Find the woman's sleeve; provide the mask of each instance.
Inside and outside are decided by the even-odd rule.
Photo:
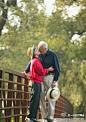
[[[26,73],[30,72],[30,69],[31,61],[27,66],[25,70]]]
[[[43,67],[40,61],[37,61],[35,64],[35,70],[39,75],[43,76],[47,74],[48,74],[49,70],[49,68],[45,69]]]

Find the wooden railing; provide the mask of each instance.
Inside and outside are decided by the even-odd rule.
[[[29,80],[22,75],[22,73],[21,73],[0,67],[0,122],[25,122],[25,118],[27,114],[29,100],[30,98],[30,89]],[[73,114],[73,107],[67,99],[61,95],[60,94],[60,98],[56,102],[55,110],[55,114],[54,117],[57,118],[67,117],[68,114]],[[38,118],[41,118],[41,111],[39,106],[38,114]],[[47,105],[47,100],[46,103]]]

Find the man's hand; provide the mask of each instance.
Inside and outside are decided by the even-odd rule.
[[[57,83],[59,82],[53,81],[51,88],[52,87],[53,88],[59,85]]]

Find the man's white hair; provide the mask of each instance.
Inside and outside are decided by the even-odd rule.
[[[38,45],[38,47],[42,46],[47,49],[48,49],[48,44],[44,41],[40,41]]]

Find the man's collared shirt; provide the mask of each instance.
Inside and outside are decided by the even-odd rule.
[[[43,66],[43,68],[48,68],[52,66],[54,67],[54,71],[50,71],[49,74],[52,73],[54,73],[54,79],[52,80],[57,81],[60,75],[60,71],[58,58],[55,52],[52,51],[48,49],[47,53],[44,55],[41,54],[39,57],[40,57],[40,60]]]

